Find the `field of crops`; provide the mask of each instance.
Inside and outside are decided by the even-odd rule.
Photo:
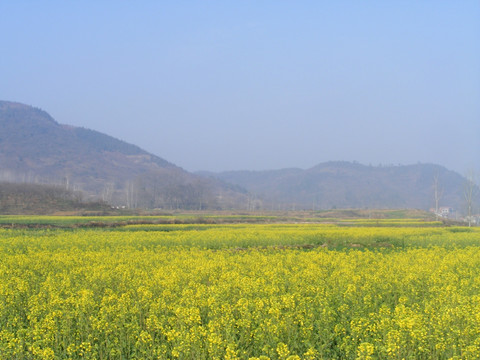
[[[0,359],[457,359],[480,359],[480,232],[478,228],[446,227],[437,222],[423,223],[417,220],[371,220],[340,222],[333,224],[130,224],[125,221],[118,227],[49,227],[44,224],[71,224],[75,220],[8,218],[0,222],[13,225],[0,229]],[[33,228],[13,226],[14,222],[43,224]],[[90,220],[98,223],[112,220],[95,218]]]

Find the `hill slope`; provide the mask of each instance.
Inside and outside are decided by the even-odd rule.
[[[38,177],[54,179],[69,176],[88,188],[90,184],[85,180],[96,178],[110,179],[118,176],[124,177],[123,173],[127,172],[132,176],[144,171],[176,167],[174,165],[137,147],[96,131],[71,126],[61,125],[54,120],[44,111],[21,104],[1,101],[0,106],[0,163],[3,169],[9,169],[17,175],[24,175],[28,173],[33,173]]]
[[[0,101],[0,181],[58,184],[64,184],[66,188],[84,191],[92,197],[96,197],[114,204],[130,207],[193,208],[215,208],[230,207],[237,201],[242,201],[243,194],[236,189],[213,179],[205,179],[189,173],[165,160],[149,153],[136,146],[92,130],[59,124],[45,111],[18,103]]]
[[[19,103],[0,101],[0,181],[55,184],[61,184],[68,190],[80,190],[86,193],[86,198],[100,199],[114,205],[130,207],[177,209],[254,209],[258,208],[271,209],[390,208],[408,208],[427,209],[434,206],[433,191],[433,179],[437,174],[443,194],[439,204],[462,210],[464,204],[462,190],[465,179],[456,173],[437,165],[425,164],[402,166],[375,167],[345,162],[331,162],[320,164],[310,169],[286,169],[271,171],[236,171],[202,176],[189,173],[171,163],[140,148],[96,131],[60,124],[44,111]]]
[[[269,171],[234,171],[215,174],[209,174],[230,183],[238,185],[259,196],[271,207],[286,207],[293,203],[298,208],[317,209],[344,208],[407,208],[428,209],[434,207],[433,183],[434,176],[438,174],[439,184],[443,191],[439,206],[447,206],[461,209],[464,203],[462,191],[465,180],[462,176],[439,165],[427,164],[420,164],[404,166],[396,166],[376,167],[346,162],[327,162],[306,170],[296,169],[289,169]]]
[[[54,185],[32,184],[24,184],[6,183],[0,182],[0,214],[29,214],[44,215],[61,212],[103,213],[112,209],[104,203],[96,202],[83,202],[81,199],[81,194],[67,190],[63,187]]]

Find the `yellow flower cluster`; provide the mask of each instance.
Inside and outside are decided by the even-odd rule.
[[[118,230],[0,230],[0,359],[370,359],[480,359],[480,232],[461,228],[417,227],[345,227],[300,224],[296,225],[136,226]],[[392,247],[372,245],[387,243]]]

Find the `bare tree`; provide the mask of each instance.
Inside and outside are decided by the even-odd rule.
[[[473,170],[469,170],[467,173],[463,191],[465,203],[466,203],[467,219],[470,228],[472,220],[473,204],[474,200],[476,196],[477,188],[475,181],[475,174]]]
[[[70,175],[68,174],[66,174],[62,180],[63,180],[63,186],[64,186],[66,190],[70,190]]]
[[[102,200],[106,203],[111,203],[113,194],[115,187],[114,183],[110,182],[104,184],[104,187],[102,191]]]
[[[433,186],[435,205],[435,214],[438,221],[439,213],[439,202],[443,195],[443,188],[440,187],[439,180],[439,176],[438,171],[434,176]]]
[[[133,180],[129,180],[131,181],[127,181],[125,190],[126,200],[126,204],[127,208],[136,208],[137,206],[137,198],[138,200],[137,193],[137,188]]]

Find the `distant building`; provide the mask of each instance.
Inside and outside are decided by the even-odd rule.
[[[443,217],[447,217],[447,218],[452,216],[455,212],[453,208],[449,207],[440,207],[439,210],[439,215]]]
[[[430,209],[431,212],[436,213],[436,215],[443,218],[447,218],[452,219],[456,217],[456,212],[454,208],[450,207],[440,207],[437,213],[434,208]]]

